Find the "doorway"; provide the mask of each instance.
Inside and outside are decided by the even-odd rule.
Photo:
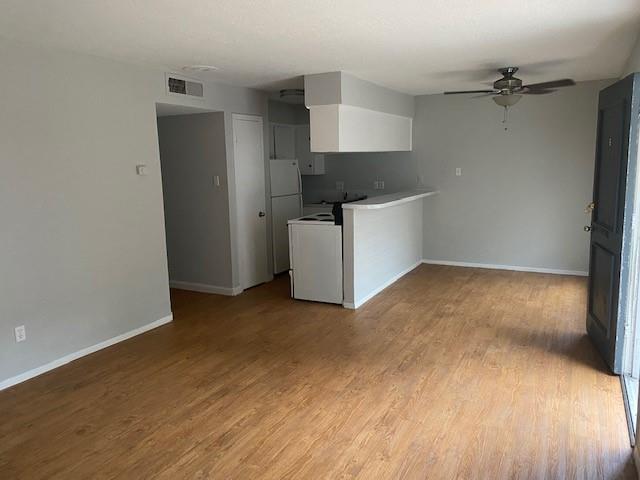
[[[265,160],[263,138],[263,122],[262,117],[251,115],[232,114],[234,153],[234,161],[236,192],[237,229],[240,282],[243,289],[249,288],[269,280],[267,253],[267,226],[265,176]]]
[[[162,179],[168,271],[170,287],[187,290],[228,295],[233,294],[228,195],[224,113],[199,110],[181,106],[157,105],[157,125]]]

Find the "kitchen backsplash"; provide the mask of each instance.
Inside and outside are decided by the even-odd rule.
[[[356,153],[326,154],[325,163],[326,174],[317,176],[303,176],[303,198],[306,203],[317,203],[323,200],[328,201],[344,200],[344,194],[348,193],[348,200],[363,195],[370,197],[416,188],[419,184],[418,168],[411,152],[391,152],[377,153]],[[376,182],[378,187],[385,188],[375,188]]]

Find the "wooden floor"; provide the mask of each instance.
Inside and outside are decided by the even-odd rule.
[[[179,291],[172,292],[175,322],[0,393],[0,479],[28,478],[281,479],[392,479],[635,478],[619,380],[608,374],[585,334],[585,279],[573,277],[422,265],[354,313],[336,306],[290,301],[285,277],[232,298]]]

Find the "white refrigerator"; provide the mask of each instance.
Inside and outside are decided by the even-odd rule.
[[[297,159],[271,159],[270,164],[271,192],[272,224],[274,265],[274,273],[280,273],[289,270],[289,239],[287,221],[303,216],[302,185],[301,176]]]

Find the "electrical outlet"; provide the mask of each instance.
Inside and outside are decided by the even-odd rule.
[[[380,180],[379,182],[378,180],[378,187],[379,189],[383,189],[385,188],[385,184],[384,180]]]
[[[344,182],[342,181],[336,181],[335,186],[337,191],[344,191]]]
[[[15,327],[14,331],[15,335],[15,341],[18,342],[22,342],[26,340],[26,330],[24,325],[19,326]]]
[[[459,166],[458,168],[456,168],[455,172],[456,176],[461,176],[462,174],[462,170]]]

